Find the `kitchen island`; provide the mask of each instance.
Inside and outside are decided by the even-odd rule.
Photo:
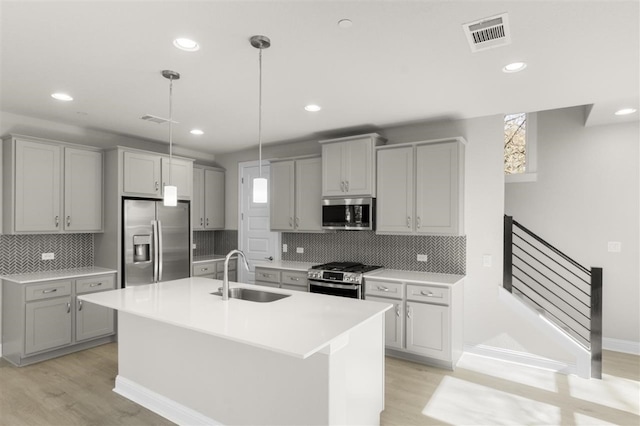
[[[289,294],[286,298],[266,303],[234,299],[224,302],[220,296],[212,295],[223,283],[218,280],[193,277],[184,279],[81,296],[82,300],[118,310],[118,372],[114,391],[179,424],[308,424],[379,424],[379,415],[384,407],[384,315],[391,305],[373,302],[269,288],[272,293]],[[232,287],[256,288],[256,286],[232,283]]]

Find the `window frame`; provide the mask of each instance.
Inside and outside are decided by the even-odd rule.
[[[537,182],[537,113],[533,112],[527,112],[526,115],[527,124],[526,129],[526,140],[525,163],[525,172],[521,173],[508,174],[504,173],[505,183],[512,183],[533,182]],[[503,127],[504,125],[504,115],[503,117]],[[503,158],[504,156],[504,149],[503,151]]]

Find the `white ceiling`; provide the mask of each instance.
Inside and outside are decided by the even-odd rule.
[[[640,87],[640,2],[634,1],[262,1],[4,1],[0,2],[1,52],[0,108],[6,112],[125,135],[168,142],[168,126],[140,120],[145,113],[168,118],[168,81],[159,74],[164,68],[178,71],[182,78],[174,83],[174,141],[183,147],[215,154],[257,145],[258,89],[258,51],[249,44],[250,35],[263,34],[271,38],[272,46],[263,52],[263,139],[264,143],[318,138],[412,122],[476,117],[511,112],[534,111],[593,104],[587,125],[638,119],[638,113],[623,118],[612,114],[616,109],[630,106],[638,108]],[[505,12],[509,15],[512,44],[472,54],[462,29],[462,24]],[[171,43],[176,36],[196,39],[202,48],[193,54],[177,50]],[[528,69],[516,74],[504,74],[500,68],[513,61],[527,61]],[[66,91],[76,99],[64,104],[49,97],[55,91]],[[302,108],[312,102],[324,107],[319,113],[308,113]],[[345,17],[353,21],[353,27],[342,30],[336,23]],[[189,130],[196,127],[205,131],[204,136],[189,135]]]

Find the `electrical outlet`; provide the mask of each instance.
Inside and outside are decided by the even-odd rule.
[[[54,260],[55,258],[55,254],[53,253],[42,253],[41,259],[44,260]]]
[[[305,253],[304,252],[304,248],[302,247],[297,247],[296,249],[296,253],[301,254]]]
[[[608,241],[608,252],[621,252],[621,242],[614,241],[610,241],[609,243]]]
[[[287,244],[283,244],[282,247],[282,252],[286,253],[287,251],[288,253],[288,246]]]
[[[423,262],[427,262],[428,260],[428,255],[426,254],[417,254],[417,261]]]
[[[487,254],[484,254],[482,258],[482,263],[484,267],[491,267],[492,265],[492,256]]]
[[[192,249],[194,249],[194,251],[197,247],[195,243],[192,244]]]

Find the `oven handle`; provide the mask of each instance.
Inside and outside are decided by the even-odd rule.
[[[312,280],[308,280],[310,286],[312,285],[316,285],[322,287],[336,288],[341,289],[352,290],[356,290],[361,286],[357,285],[353,285],[337,284],[331,283],[324,281]]]

